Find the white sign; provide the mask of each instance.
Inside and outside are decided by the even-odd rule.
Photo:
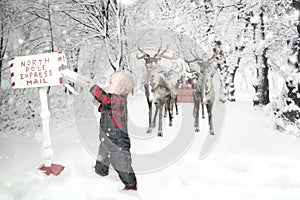
[[[9,63],[11,74],[11,78],[12,88],[21,88],[40,87],[62,85],[63,81],[61,72],[63,64],[66,65],[65,55],[61,52],[54,52],[50,53],[40,54],[35,55],[16,57],[11,59]]]

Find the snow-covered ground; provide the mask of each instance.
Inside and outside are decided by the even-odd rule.
[[[296,200],[300,200],[300,178],[299,174],[300,164],[299,158],[300,152],[300,139],[293,136],[281,134],[274,129],[271,118],[265,115],[260,111],[253,109],[250,103],[244,102],[233,103],[226,104],[226,116],[218,143],[210,154],[204,159],[199,159],[199,153],[206,136],[207,128],[204,124],[202,133],[197,133],[193,142],[184,155],[171,165],[151,173],[137,173],[138,185],[138,192],[122,191],[123,186],[113,169],[108,177],[100,177],[93,172],[94,156],[86,147],[86,143],[78,133],[79,129],[85,130],[87,134],[96,134],[90,139],[92,144],[98,144],[97,130],[88,124],[77,126],[70,122],[62,123],[52,127],[51,132],[54,154],[54,163],[65,165],[64,171],[58,176],[46,176],[37,170],[42,161],[40,140],[17,135],[12,132],[0,133],[0,200],[7,200],[109,200],[134,199],[151,200],[155,199],[164,200],[170,199],[207,200]],[[160,145],[168,146],[168,142],[172,143],[173,136],[168,137],[174,130],[165,126],[165,138],[152,137],[158,143],[152,147],[158,149]],[[132,150],[140,153],[142,146],[132,140]],[[181,105],[179,109],[192,107],[188,105]],[[201,120],[201,125],[207,121]],[[182,120],[179,116],[175,120]],[[151,151],[149,144],[147,151]],[[192,120],[192,116],[181,116],[188,117]]]

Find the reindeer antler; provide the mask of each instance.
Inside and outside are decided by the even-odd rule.
[[[150,57],[150,55],[146,53],[143,49],[138,46],[140,45],[137,45],[138,50],[143,54],[140,56],[139,57],[137,52],[136,57],[138,59],[143,59],[147,57]]]
[[[156,58],[159,54],[161,50],[162,46],[162,39],[160,37],[160,45],[157,52],[154,56]],[[164,53],[166,51],[165,49]]]
[[[191,54],[194,58],[195,59],[189,60],[185,58],[182,59],[189,65],[191,63],[198,61],[203,62],[203,59],[200,58],[196,53],[197,52],[192,52],[191,48],[190,50],[189,50]]]
[[[186,59],[188,58],[183,58],[184,61],[188,64],[189,68],[189,69],[184,70],[189,73],[197,73],[197,71],[192,69],[191,70],[190,64],[194,62],[200,61],[201,62],[205,61],[199,57],[196,53],[197,52],[192,52],[191,48],[190,51],[189,49],[190,53],[194,58],[190,60]]]
[[[167,52],[169,45],[166,46],[166,49],[161,52],[162,46],[162,39],[160,39],[161,43],[160,41],[160,45],[157,52],[154,56],[156,58],[164,58],[169,60],[173,60],[177,59],[177,55],[176,57],[175,55],[174,52],[172,56],[165,55],[166,51]]]
[[[173,54],[174,55],[170,56],[164,54],[166,51],[167,50],[163,51],[164,52],[160,54],[156,57],[160,58],[164,58],[170,60],[175,60],[179,58],[173,53]]]
[[[161,52],[162,42],[161,42],[157,52],[153,57],[154,59],[163,58],[171,60],[174,60],[178,58],[173,52],[173,55],[171,56],[165,55],[165,51],[166,53],[168,49],[168,45],[166,48],[166,49]],[[140,57],[138,54],[137,52],[136,58],[139,59],[143,59],[152,57],[141,48],[137,44],[138,51],[143,54]]]
[[[191,60],[186,60],[188,59],[184,58],[183,59],[188,65],[194,62],[198,61],[202,61],[204,60],[200,60],[196,58],[195,58]]]

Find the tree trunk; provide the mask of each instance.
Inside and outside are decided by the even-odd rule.
[[[1,79],[2,81],[2,73],[3,59],[3,55],[2,57],[3,51],[2,53],[3,49],[3,36],[1,36],[0,41],[1,39],[0,44],[0,89],[2,84],[2,83]]]
[[[1,5],[1,10],[0,8],[1,15],[0,24],[1,22],[0,34],[0,38],[1,36],[0,41],[0,89],[2,84],[2,83],[1,79],[2,81],[2,75],[3,59],[5,53],[4,50],[4,34],[3,36],[4,30],[4,20],[2,19],[3,17],[4,12],[3,5]]]
[[[229,72],[229,78],[228,76],[229,81],[228,90],[228,100],[232,102],[234,102],[236,100],[235,95],[235,82],[234,84],[235,76],[236,72],[239,67],[239,65],[235,66],[237,67],[233,67],[235,68]]]
[[[130,57],[127,53],[128,53],[128,43],[126,38],[125,40],[127,33],[126,28],[127,16],[125,12],[125,9],[122,9],[121,12],[120,19],[121,17],[120,26],[121,26],[120,29],[121,36],[120,34],[121,40],[121,54],[120,65],[121,69],[126,70],[126,69],[130,71],[131,71],[129,64],[131,62],[129,61]]]
[[[51,15],[50,4],[48,0],[48,20],[49,26],[50,38],[51,52],[54,52],[54,44],[53,29]]]
[[[48,21],[49,25],[50,39],[50,43],[51,47],[50,52],[54,52],[54,45],[53,30],[51,18],[51,11],[50,4],[49,0],[48,1]],[[47,94],[51,93],[50,92],[51,86],[48,86],[47,89]]]
[[[237,56],[237,60],[236,65],[233,69],[229,69],[228,76],[228,82],[227,86],[228,92],[228,100],[232,102],[236,100],[235,95],[235,84],[234,82],[237,69],[240,67],[241,55],[245,47],[242,43],[241,45],[236,46],[235,49],[238,54]],[[238,39],[242,36],[238,36],[237,40]]]
[[[261,47],[264,49],[261,49],[257,48],[256,58],[257,68],[257,79],[254,85],[253,86],[255,90],[255,96],[253,102],[255,107],[256,106],[262,106],[267,104],[270,102],[269,97],[269,83],[268,76],[269,68],[267,62],[267,54],[268,48],[265,47]],[[265,40],[265,26],[263,16],[264,18],[264,11],[263,7],[261,7],[260,14],[260,23],[256,25],[258,25],[259,34],[254,34],[255,39],[255,43],[257,41],[261,41]]]
[[[265,49],[263,55],[262,55],[258,57],[257,70],[257,81],[254,85],[255,91],[254,106],[261,105],[265,105],[269,103],[270,102],[269,97],[269,88],[268,73],[269,69],[267,65],[267,60],[266,55],[267,49]]]
[[[228,84],[228,70],[229,66],[225,64],[226,65],[222,65],[218,64],[217,66],[219,67],[217,67],[220,77],[220,88],[219,101],[223,103],[225,103],[228,98],[228,94],[227,90]]]
[[[225,62],[221,64],[222,63],[217,63],[217,71],[219,72],[220,78],[220,84],[219,97],[219,101],[223,103],[225,103],[228,98],[228,89],[227,91],[228,83],[228,71],[229,67],[226,63],[226,59],[222,50],[222,43],[219,41],[215,41],[215,46],[214,51],[215,53],[218,52],[219,56],[224,56]]]
[[[2,69],[3,61],[1,58],[0,63],[0,89],[2,85],[2,80],[1,82],[2,78]]]

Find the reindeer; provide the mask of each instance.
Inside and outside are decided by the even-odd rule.
[[[172,57],[165,55],[167,48],[163,51],[161,51],[161,45],[160,47],[155,55],[151,56],[138,46],[139,52],[143,54],[139,56],[137,53],[136,58],[139,59],[144,59],[147,72],[146,71],[147,79],[144,85],[145,93],[149,109],[149,127],[147,133],[151,133],[155,126],[156,118],[159,110],[159,117],[158,136],[163,136],[162,127],[162,114],[164,105],[166,105],[167,109],[169,113],[169,125],[172,126],[173,114],[173,106],[172,102],[175,102],[174,98],[176,94],[172,89],[172,87],[170,87],[171,83],[163,77],[169,75],[173,69],[166,73],[161,69],[158,63],[162,58],[173,60],[177,58],[173,55]],[[155,114],[152,120],[152,106],[153,102],[156,107]]]
[[[208,116],[209,128],[210,135],[214,135],[214,132],[212,118],[212,113],[213,105],[215,98],[215,93],[212,81],[215,71],[213,68],[212,63],[214,62],[220,64],[224,64],[225,58],[221,52],[217,49],[214,49],[214,53],[212,57],[205,61],[200,58],[196,54],[190,53],[194,56],[194,60],[190,60],[184,59],[186,63],[190,66],[191,63],[196,62],[200,69],[201,70],[194,70],[189,67],[189,70],[186,71],[194,75],[193,80],[193,92],[194,106],[193,111],[195,132],[200,132],[199,125],[199,115],[200,105],[201,103],[202,117],[204,120],[204,104],[206,107]]]

